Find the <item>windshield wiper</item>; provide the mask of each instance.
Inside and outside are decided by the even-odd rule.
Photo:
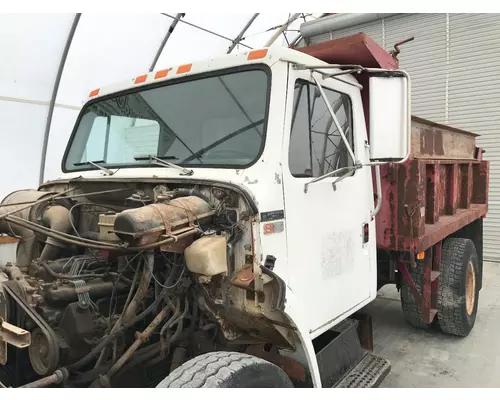
[[[137,161],[146,160],[153,164],[154,164],[166,167],[170,167],[178,170],[182,172],[181,175],[185,175],[189,176],[193,175],[194,171],[191,169],[189,169],[182,167],[158,157],[150,155],[145,155],[147,156],[136,156],[133,158]],[[168,156],[162,158],[168,158],[172,159],[172,157]]]
[[[110,176],[114,174],[116,171],[114,172],[98,164],[101,163],[105,163],[105,161],[103,160],[96,160],[94,161],[88,161],[75,163],[72,165],[76,166],[91,165],[101,170]]]

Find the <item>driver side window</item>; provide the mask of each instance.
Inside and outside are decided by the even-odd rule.
[[[318,177],[341,168],[353,165],[352,160],[337,128],[316,85],[305,81],[300,80],[295,83],[292,123],[289,151],[289,167],[293,177]],[[354,151],[351,103],[348,95],[325,88],[323,89],[351,147]]]

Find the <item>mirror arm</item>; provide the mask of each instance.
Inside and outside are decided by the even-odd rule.
[[[343,167],[333,171],[321,176],[315,178],[308,182],[304,184],[304,193],[307,193],[308,187],[310,185],[314,183],[318,182],[338,173],[344,171],[349,172],[347,171],[356,170],[361,168],[364,166],[360,163],[357,163],[357,164],[353,166]],[[345,178],[348,175],[344,175],[340,177],[334,182],[334,184]]]
[[[380,165],[376,165],[375,167],[376,181],[376,187],[377,193],[376,191],[377,197],[377,203],[375,208],[370,214],[371,220],[373,220],[380,210],[381,209],[382,201],[381,177],[380,170]]]

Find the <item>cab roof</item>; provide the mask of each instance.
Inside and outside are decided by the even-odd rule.
[[[267,64],[270,66],[279,61],[301,64],[328,65],[327,63],[302,52],[295,50],[277,46],[275,47],[252,50],[243,53],[231,54],[187,64],[178,65],[157,70],[137,76],[127,80],[111,84],[95,89],[90,92],[88,101],[95,99],[102,96],[120,92],[129,89],[149,85],[160,82],[203,73],[211,71],[246,65],[257,64]]]

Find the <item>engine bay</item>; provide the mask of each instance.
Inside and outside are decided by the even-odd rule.
[[[273,271],[274,257],[261,254],[258,248],[259,223],[257,214],[247,198],[231,188],[209,185],[80,182],[74,181],[46,183],[40,190],[22,190],[9,194],[0,205],[0,232],[18,238],[16,261],[0,268],[0,382],[5,386],[42,387],[56,384],[67,387],[132,387],[153,385],[182,363],[199,354],[217,350],[245,351],[250,346],[274,346],[294,350],[293,330],[283,313],[286,285]]]

